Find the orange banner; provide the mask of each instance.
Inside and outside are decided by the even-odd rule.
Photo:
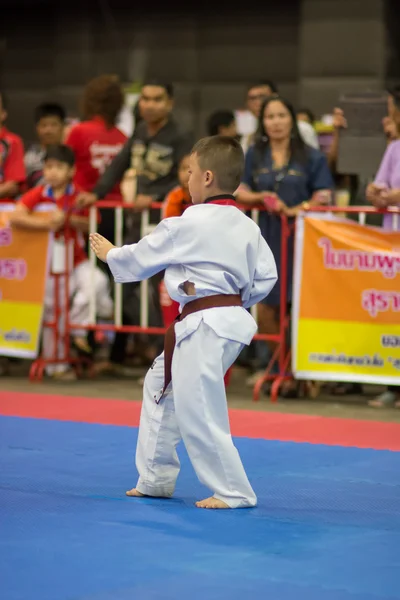
[[[400,233],[362,225],[345,219],[311,217],[298,218],[296,237],[295,270],[293,308],[293,354],[292,367],[296,377],[309,379],[379,383],[400,383]]]
[[[13,208],[3,204],[0,208],[0,355],[28,358],[35,358],[38,352],[42,319],[49,251],[50,234],[45,231],[38,231],[34,232],[11,228],[8,223],[8,216]]]

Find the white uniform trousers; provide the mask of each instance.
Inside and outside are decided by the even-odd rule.
[[[236,359],[243,347],[241,343],[220,337],[202,320],[197,330],[186,337],[176,345],[172,365],[172,382],[158,405],[155,401],[163,387],[164,377],[164,355],[159,356],[145,378],[143,402],[136,455],[136,465],[139,472],[137,490],[146,495],[162,497],[172,497],[180,467],[176,447],[182,437],[194,469],[200,481],[211,490],[213,496],[223,501],[232,508],[255,506],[257,501],[231,437],[224,381],[224,374]]]
[[[91,263],[87,260],[79,264],[72,272],[69,278],[69,301],[70,307],[69,316],[70,322],[85,325],[89,325],[89,306],[91,279]],[[60,275],[58,288],[59,300],[61,312],[58,319],[58,330],[60,334],[56,351],[55,346],[55,338],[53,329],[45,327],[43,331],[42,356],[48,359],[54,358],[55,350],[58,358],[65,359],[63,339],[65,335],[65,310],[66,306],[65,291],[65,277]],[[94,283],[96,302],[96,314],[102,318],[107,319],[112,318],[113,304],[109,289],[109,282],[106,275],[96,266],[95,272]],[[49,275],[46,286],[44,310],[44,321],[50,322],[54,320],[55,286],[56,277]],[[63,372],[68,368],[67,364],[47,365],[46,373],[51,374]],[[84,335],[86,331],[77,329],[72,332],[73,335]]]

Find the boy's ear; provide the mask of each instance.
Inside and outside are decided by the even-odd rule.
[[[4,123],[7,119],[8,115],[7,111],[3,109],[0,113],[0,124]]]
[[[75,176],[76,172],[76,167],[74,166],[72,166],[70,170],[71,178],[73,178]]]
[[[205,183],[208,187],[209,186],[213,183],[214,179],[214,176],[212,171],[208,170],[205,173]]]

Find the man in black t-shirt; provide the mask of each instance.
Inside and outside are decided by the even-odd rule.
[[[133,172],[137,183],[136,195],[133,199],[133,208],[136,213],[148,209],[153,202],[162,202],[167,194],[178,184],[178,166],[182,157],[186,155],[191,149],[193,141],[189,135],[181,132],[171,115],[173,104],[173,89],[171,85],[151,80],[143,86],[139,101],[140,121],[137,125],[133,134],[106,170],[91,193],[85,192],[78,195],[77,202],[81,205],[88,206],[105,197],[124,176],[126,172]],[[139,284],[132,283],[123,286],[124,304],[123,324],[139,324],[140,308]],[[158,288],[160,277],[152,278],[149,288],[149,326],[163,326],[158,295]],[[127,334],[117,333],[112,349],[109,363],[104,367],[114,371],[121,371],[120,366],[125,358],[126,352]],[[128,220],[124,235],[124,243],[134,243],[140,240],[140,219],[137,214],[133,214],[133,218]],[[151,211],[151,222],[157,224],[160,219],[160,211]],[[146,354],[150,360],[153,350],[146,348]],[[154,356],[159,351],[155,347]]]
[[[137,193],[133,203],[137,211],[148,208],[152,202],[162,201],[170,190],[178,184],[177,178],[178,166],[181,159],[191,149],[192,143],[191,137],[182,133],[171,116],[173,104],[173,90],[171,85],[154,82],[149,82],[143,86],[139,102],[139,109],[142,118],[131,137],[103,174],[91,194],[85,193],[81,194],[78,200],[81,204],[89,205],[106,196],[123,177],[126,171],[134,169],[137,179]]]

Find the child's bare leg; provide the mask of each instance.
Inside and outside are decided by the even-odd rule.
[[[128,496],[138,497],[142,496],[163,497],[171,497],[174,491],[177,477],[181,466],[175,449],[181,438],[176,419],[172,391],[168,391],[157,405],[156,403],[164,384],[164,358],[163,354],[157,358],[148,372],[145,379],[143,393],[143,400],[136,455],[136,464],[139,474],[139,479],[135,488],[127,492]]]

